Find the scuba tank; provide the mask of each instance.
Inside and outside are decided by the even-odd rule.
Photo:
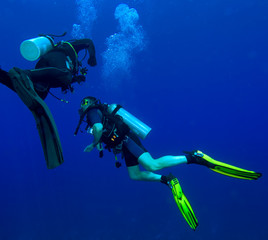
[[[66,35],[67,33],[68,32],[64,32],[64,33],[60,35],[50,34],[39,34],[38,37],[26,40],[21,43],[20,47],[20,51],[22,55],[26,60],[30,61],[34,61],[36,60],[55,47],[54,41],[54,37],[62,37]]]
[[[137,135],[142,139],[145,139],[151,130],[151,128],[147,125],[138,119],[120,106],[116,104],[110,104],[112,105],[108,105],[108,111],[110,114],[114,113],[112,114],[118,115],[122,117],[124,123]]]
[[[45,35],[42,36],[26,40],[21,43],[20,47],[20,51],[22,55],[26,60],[30,61],[34,61],[36,60],[49,51],[53,49],[54,45],[54,42],[52,37]]]

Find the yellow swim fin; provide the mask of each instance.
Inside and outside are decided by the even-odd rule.
[[[170,186],[176,203],[183,216],[191,228],[194,230],[196,229],[198,225],[198,221],[190,204],[183,192],[181,187],[177,178],[175,178],[170,181]]]
[[[189,154],[187,157],[188,163],[192,163],[199,164],[205,166],[218,173],[232,177],[241,179],[252,180],[257,180],[260,176],[261,178],[262,174],[252,171],[236,167],[216,160],[210,157],[202,152],[198,150],[190,152],[183,152]]]
[[[180,211],[187,222],[192,229],[194,230],[196,229],[198,225],[198,221],[190,204],[183,192],[181,187],[177,178],[175,178],[171,173],[167,176],[162,176],[162,178],[161,178],[163,183],[167,184],[172,191],[174,198],[175,201]]]

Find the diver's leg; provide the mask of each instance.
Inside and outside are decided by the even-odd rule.
[[[178,179],[171,174],[167,176],[162,175],[162,176],[151,172],[141,171],[138,165],[134,166],[128,167],[128,171],[130,178],[134,180],[149,181],[161,182],[169,186],[170,190],[171,188],[176,203],[183,216],[191,228],[194,230],[196,229],[198,225],[198,221],[190,204],[183,192],[179,183]]]
[[[153,181],[160,182],[161,180],[161,175],[157,174],[147,171],[140,171],[139,165],[134,166],[128,167],[127,166],[128,172],[130,179],[140,181]]]
[[[180,164],[187,163],[187,160],[185,156],[184,155],[180,156],[173,156],[169,155],[161,157],[157,159],[155,159],[151,156],[149,152],[144,152],[138,159],[138,161],[146,170],[151,171],[156,171],[165,168],[175,166]]]
[[[68,88],[68,87],[72,82],[72,76],[71,72],[67,69],[61,69],[54,67],[47,67],[43,68],[31,70],[30,71],[30,76],[34,84],[35,83],[41,83],[52,88],[57,88],[59,87],[64,88]]]
[[[72,82],[72,69],[67,67],[66,60],[67,60],[66,55],[64,52],[60,51],[54,51],[47,53],[45,56],[40,59],[36,65],[35,69],[31,70],[31,78],[34,83],[38,83],[51,88],[56,88],[60,87],[64,90],[67,90]]]

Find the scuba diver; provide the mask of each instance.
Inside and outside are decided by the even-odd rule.
[[[196,164],[205,166],[214,171],[221,174],[236,178],[251,180],[256,180],[263,174],[240,168],[221,162],[215,160],[202,152],[198,150],[187,152],[183,152],[187,155],[175,156],[169,155],[154,159],[142,144],[139,138],[144,139],[152,129],[132,115],[119,105],[115,104],[110,105],[102,103],[94,97],[89,96],[83,99],[79,110],[80,118],[78,125],[75,131],[76,136],[83,122],[87,123],[85,130],[93,135],[93,142],[84,149],[84,152],[89,152],[96,148],[99,152],[101,158],[103,155],[103,149],[107,149],[115,154],[116,162],[116,166],[120,167],[116,155],[121,153],[125,161],[128,171],[129,177],[134,180],[151,181],[160,182],[168,186],[171,190],[176,203],[183,216],[191,228],[194,230],[198,227],[198,221],[189,202],[184,194],[177,178],[171,174],[164,176],[153,172],[165,168],[174,166],[185,163],[188,164]],[[148,171],[141,171],[139,165],[141,165]],[[103,144],[106,146],[103,148]]]
[[[78,53],[84,49],[86,53],[83,59],[89,54],[88,65],[93,66],[97,65],[95,54],[95,48],[92,39],[82,39],[78,40],[64,41],[54,44],[54,37],[60,37],[53,35],[39,35],[39,37],[27,40],[20,45],[20,51],[23,57],[30,61],[38,60],[34,69],[30,70],[23,70],[16,67],[12,68],[8,73],[0,68],[0,82],[15,92],[29,109],[32,113],[35,119],[42,145],[46,162],[48,169],[54,168],[63,163],[63,157],[61,144],[56,125],[52,115],[44,100],[50,92],[50,88],[61,88],[64,94],[68,91],[73,91],[72,83],[80,83],[85,81],[87,72],[87,67],[82,68],[82,63],[78,59]],[[51,93],[52,96],[56,97]]]

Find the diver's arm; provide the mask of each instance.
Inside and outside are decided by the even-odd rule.
[[[101,135],[102,137],[103,127],[102,123],[95,123],[92,128],[93,130],[93,136],[94,138],[93,142],[84,149],[84,152],[88,152],[92,151],[94,147],[98,147],[97,148],[100,152],[102,149],[100,142],[101,137]]]
[[[93,133],[94,139],[93,143],[95,147],[100,141],[102,134],[103,130],[103,126],[102,123],[95,123],[92,128],[93,128]]]
[[[89,54],[88,64],[91,66],[93,66],[97,65],[97,63],[95,55],[95,47],[92,40],[90,39],[79,39],[81,40],[76,40],[72,42],[71,43],[74,48],[75,49],[77,53],[82,50],[86,48]]]

